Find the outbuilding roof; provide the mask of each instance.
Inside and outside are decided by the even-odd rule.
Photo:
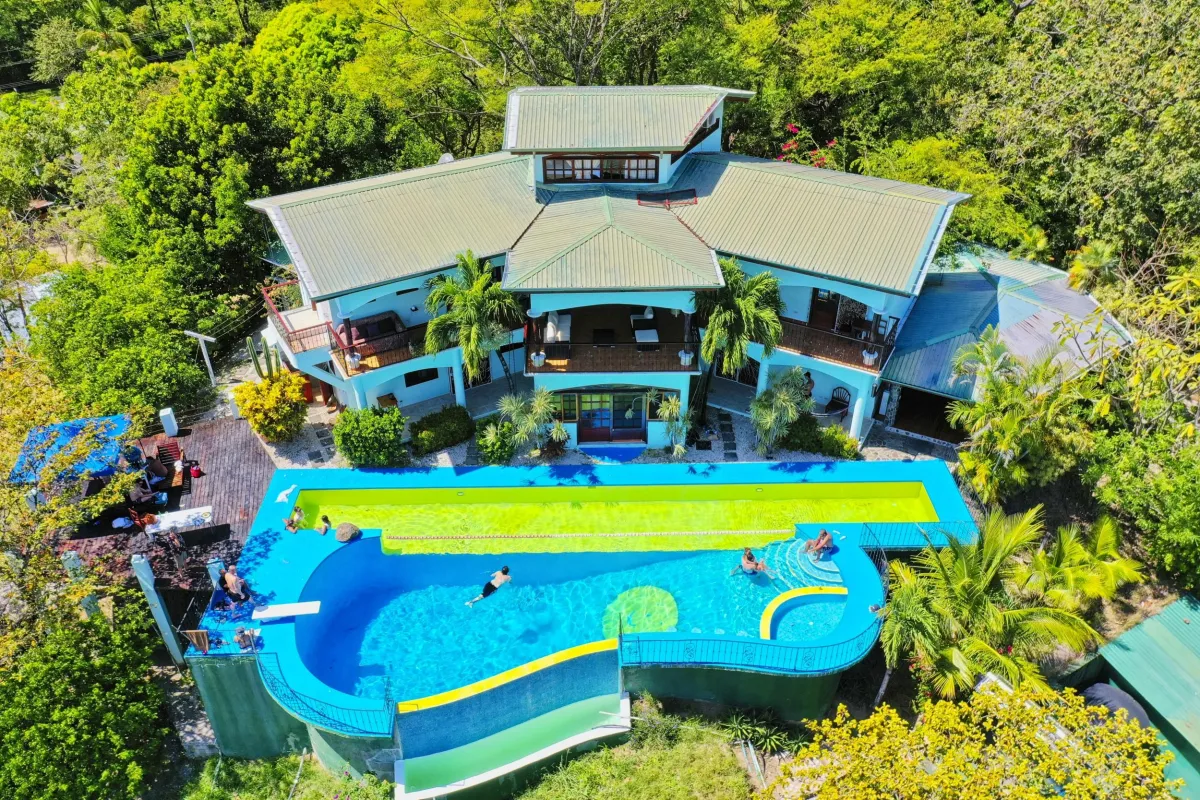
[[[677,151],[683,149],[713,111],[726,99],[750,99],[754,92],[703,85],[690,86],[622,86],[520,87],[509,92],[506,114],[505,148],[512,151],[528,152],[581,151]]]
[[[503,287],[516,290],[684,289],[720,287],[722,279],[715,254],[669,210],[660,206],[640,204],[637,195],[606,190],[571,191],[556,192],[540,216],[508,253]]]
[[[1011,258],[999,251],[978,247],[961,249],[956,260],[943,263],[931,269],[921,292],[898,337],[895,348],[883,371],[883,380],[958,399],[972,399],[976,386],[972,377],[954,377],[952,361],[959,349],[975,342],[987,327],[997,328],[1001,340],[1015,356],[1029,361],[1055,351],[1075,369],[1085,368],[1094,342],[1092,336],[1064,344],[1061,323],[1070,318],[1080,323],[1099,307],[1093,298],[1068,287],[1065,273],[1048,265]],[[1101,334],[1117,347],[1131,340],[1129,334],[1107,315]]]
[[[921,271],[954,204],[970,195],[889,180],[728,153],[693,153],[688,156],[672,188],[694,190],[698,201],[690,206],[673,206],[673,211],[713,249],[749,259],[906,294],[913,293]]]

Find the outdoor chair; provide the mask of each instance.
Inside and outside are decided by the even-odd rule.
[[[840,422],[847,416],[849,410],[850,396],[849,390],[844,387],[839,386],[834,389],[831,399],[826,406],[824,413],[829,416],[837,415]]]

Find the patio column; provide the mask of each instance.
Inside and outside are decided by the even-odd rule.
[[[766,391],[769,386],[770,378],[770,359],[765,356],[761,359],[756,389],[756,396],[761,394]]]
[[[360,381],[351,381],[351,385],[353,390],[356,406],[358,410],[362,410],[368,408],[368,403],[365,389]]]
[[[454,356],[451,367],[453,377],[455,400],[456,404],[465,408],[467,405],[465,393],[465,383],[461,349],[456,348],[454,351]]]
[[[133,570],[145,596],[153,617],[163,640],[173,661],[177,665],[182,665],[184,660],[180,645],[155,586],[155,577],[147,559],[142,554],[134,554],[131,559]]]
[[[851,425],[849,431],[850,436],[858,439],[861,434],[862,424],[865,416],[867,404],[866,399],[866,394],[860,389],[856,392],[851,419]]]

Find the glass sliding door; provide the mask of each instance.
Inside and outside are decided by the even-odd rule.
[[[612,440],[617,441],[646,441],[646,420],[645,397],[643,393],[624,393],[613,395]]]
[[[597,394],[579,394],[579,417],[577,438],[581,442],[611,441],[612,436],[613,410],[613,396],[609,394]]]

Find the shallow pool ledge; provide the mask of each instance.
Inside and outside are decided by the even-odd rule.
[[[845,586],[821,586],[819,587],[804,587],[795,589],[782,593],[772,600],[763,613],[760,620],[760,638],[768,640],[772,639],[772,624],[776,615],[784,605],[803,597],[814,596],[845,596],[850,593]]]

